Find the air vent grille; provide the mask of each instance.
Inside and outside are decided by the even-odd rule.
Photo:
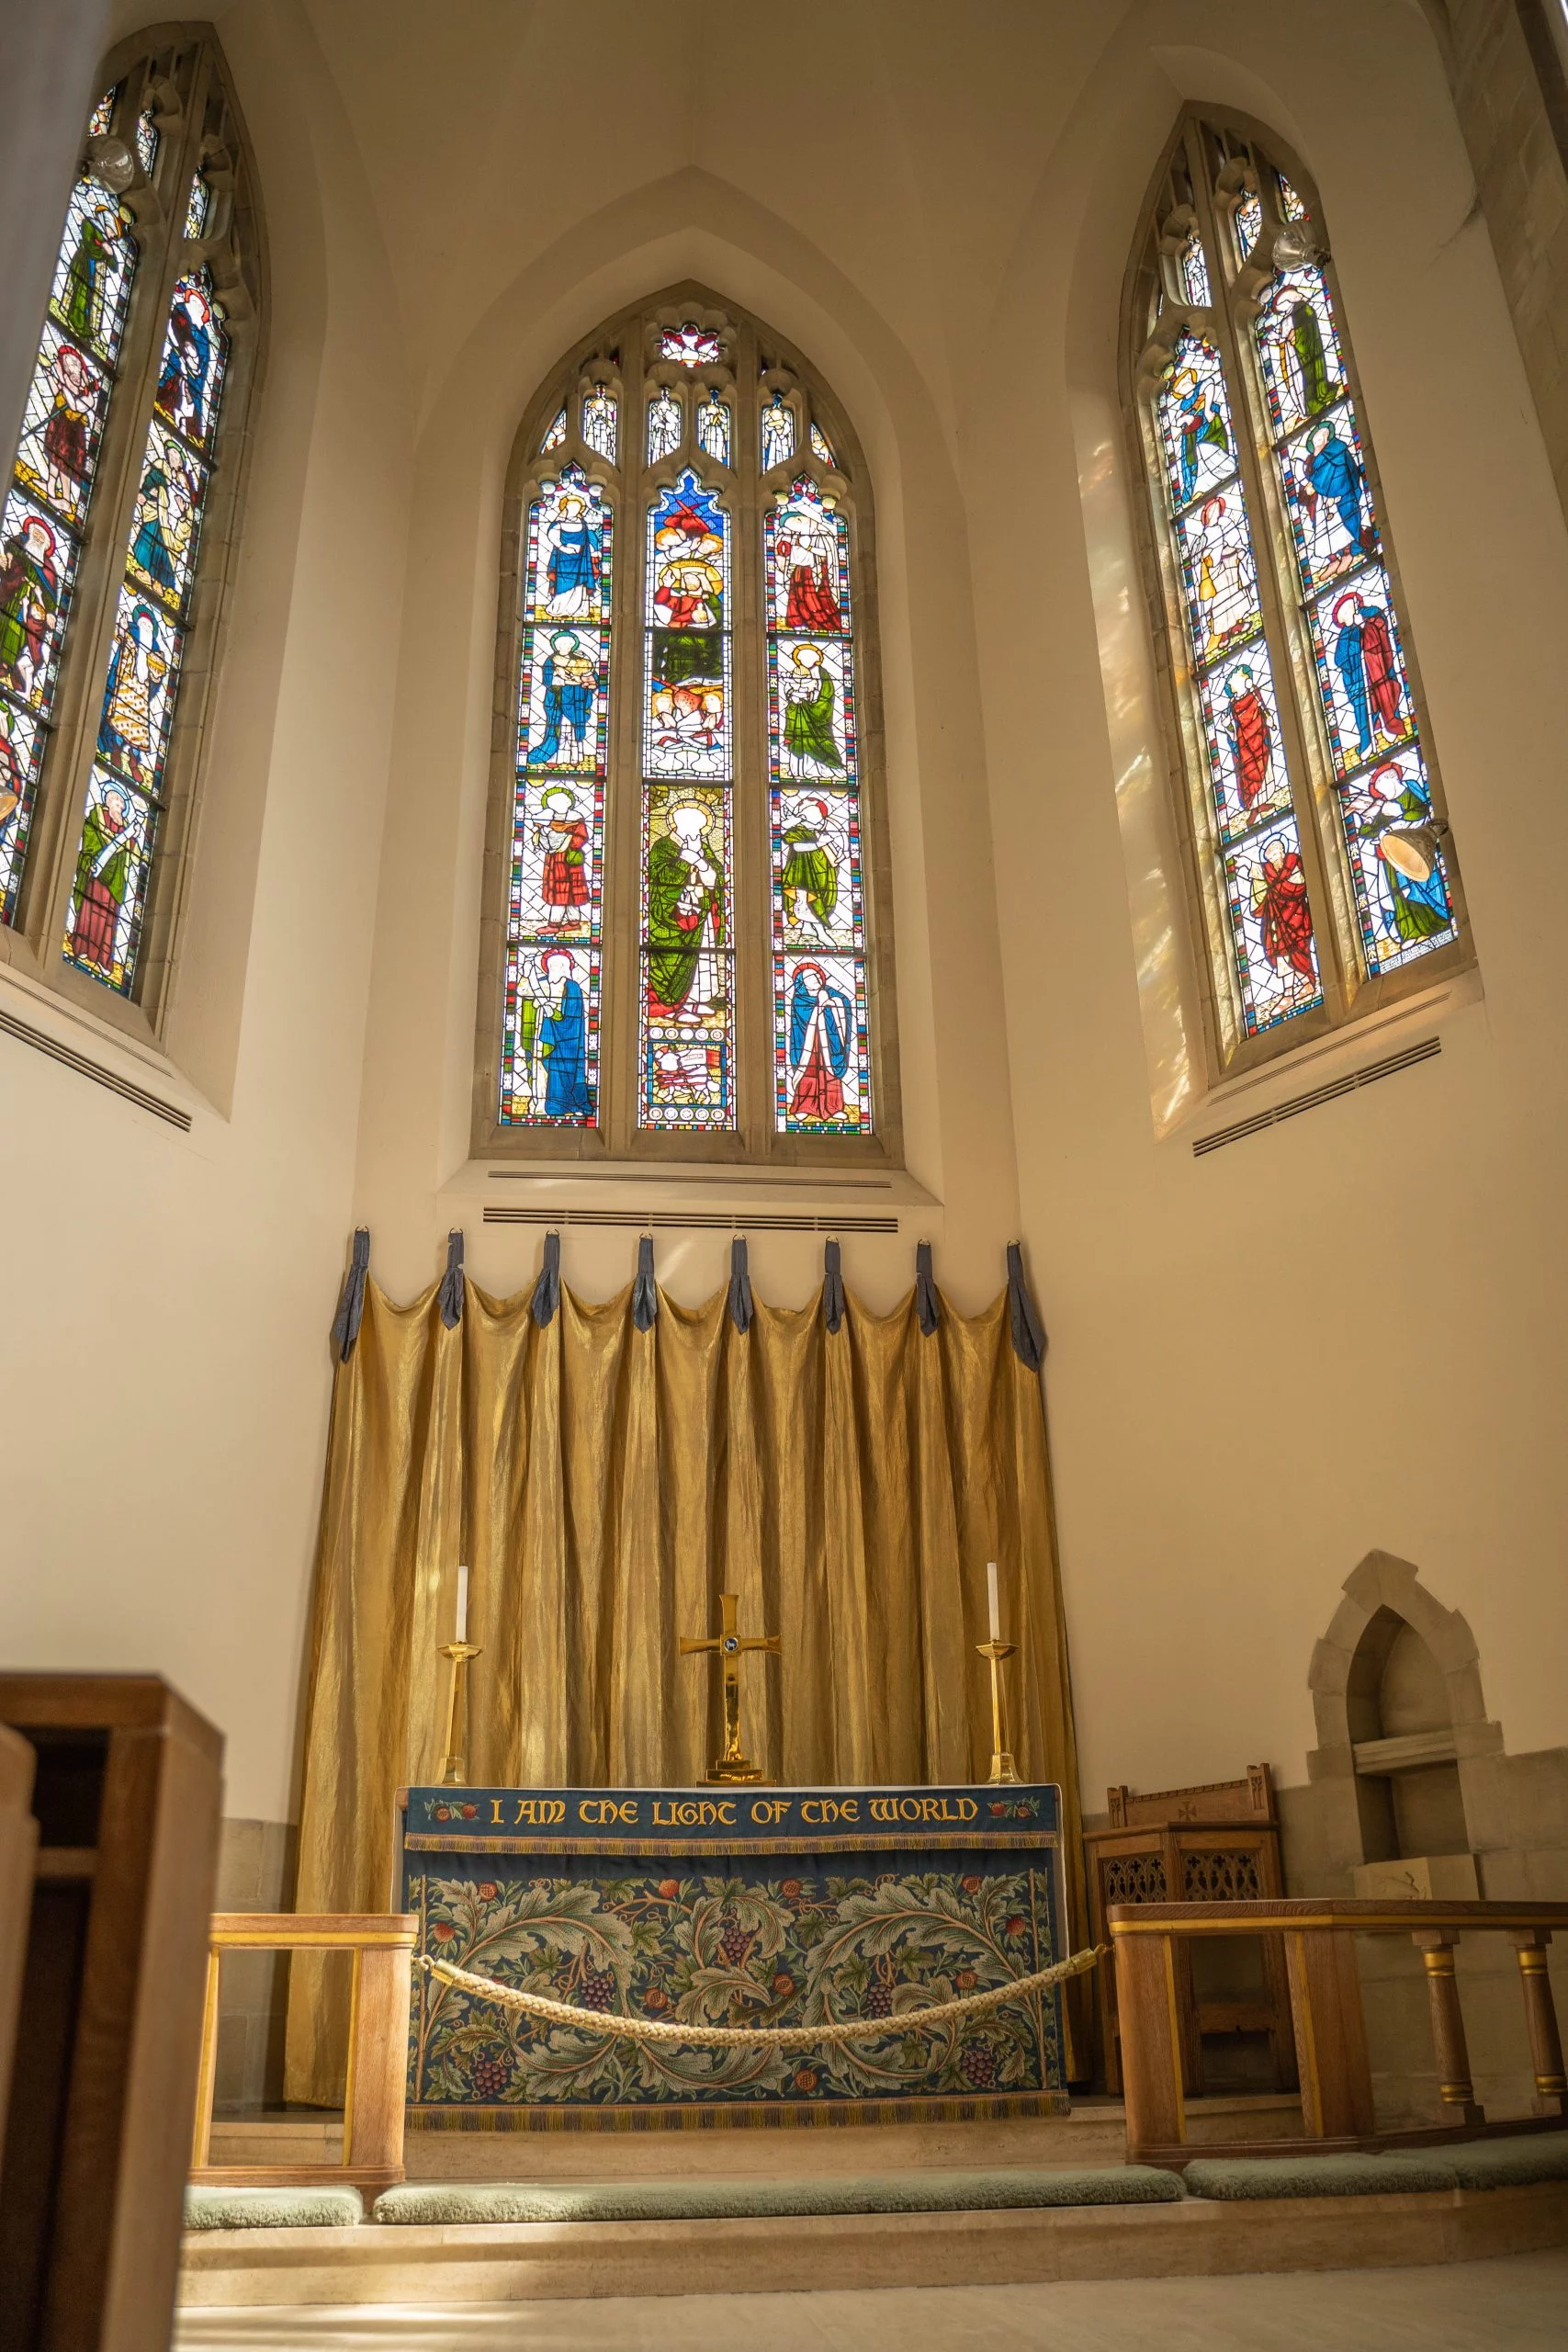
[[[540,1207],[486,1204],[483,1211],[483,1224],[540,1226],[556,1228],[577,1227],[615,1227],[636,1230],[715,1230],[738,1233],[794,1232],[842,1236],[850,1234],[897,1234],[899,1227],[898,1216],[856,1214],[741,1211],[735,1214],[701,1210],[656,1210]]]
[[[1441,1049],[1439,1038],[1433,1036],[1300,1095],[1286,1100],[1247,1119],[1239,1120],[1193,1141],[1193,1156],[1201,1157],[1242,1138],[1280,1124],[1315,1107],[1341,1098],[1389,1076],[1437,1057]]]
[[[97,1063],[7,1012],[0,1011],[0,1032],[40,1052],[70,1070],[87,1079],[156,1116],[184,1133],[191,1133],[193,1119],[187,1112],[164,1101],[116,1072]]]

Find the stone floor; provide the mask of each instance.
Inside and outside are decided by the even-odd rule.
[[[1125,2352],[1130,2346],[1158,2344],[1161,2352],[1561,2352],[1568,2335],[1568,2248],[1490,2261],[1429,2268],[1010,2287],[557,2301],[465,2307],[448,2316],[427,2307],[187,2312],[180,2318],[174,2352],[598,2352],[605,2345],[643,2352],[851,2352],[896,2342],[899,2352]]]

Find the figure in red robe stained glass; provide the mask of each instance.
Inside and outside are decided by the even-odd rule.
[[[563,789],[545,793],[543,803],[548,820],[536,830],[536,845],[544,852],[539,895],[551,914],[544,928],[554,933],[579,928],[590,897],[586,870],[586,849],[590,829],[578,811],[575,797]]]
[[[1268,709],[1249,667],[1241,664],[1225,681],[1229,704],[1229,728],[1238,792],[1244,810],[1250,810],[1268,782],[1272,749],[1272,733]]]
[[[1352,592],[1337,602],[1332,615],[1338,630],[1333,657],[1356,723],[1359,749],[1363,757],[1385,744],[1396,743],[1402,731],[1400,675],[1386,612]]]
[[[1251,896],[1260,922],[1263,955],[1273,968],[1287,967],[1309,979],[1315,978],[1311,915],[1300,854],[1280,840],[1263,850],[1261,870],[1254,878]]]
[[[51,628],[61,601],[54,532],[39,514],[27,514],[19,528],[0,551],[0,672],[24,698],[33,695],[45,662]]]
[[[842,618],[834,586],[838,557],[837,537],[832,524],[805,506],[792,507],[781,514],[775,546],[778,561],[788,575],[784,628],[793,631],[832,634],[842,630]]]
[[[850,1041],[853,1029],[853,1008],[846,993],[831,987],[820,966],[804,963],[795,971],[790,1008],[790,1059],[796,1075],[789,1109],[792,1119],[827,1122],[840,1116],[844,1109],[843,1078],[849,1065]]]

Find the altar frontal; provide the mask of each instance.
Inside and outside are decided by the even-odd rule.
[[[419,1918],[418,1951],[509,1985],[590,2008],[662,2022],[771,2027],[886,2017],[886,2037],[786,2055],[768,2047],[720,2052],[623,2040],[529,2018],[417,1972],[410,2033],[409,2122],[429,2128],[656,2129],[975,2119],[1065,2110],[1057,1988],[921,2032],[916,2012],[1051,1967],[1063,1954],[1058,1789],[1041,1785],[887,1788],[410,1789],[401,1799],[400,1905]]]

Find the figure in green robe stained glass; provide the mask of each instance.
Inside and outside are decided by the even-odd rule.
[[[787,926],[792,933],[817,935],[825,944],[831,944],[830,925],[839,899],[838,863],[829,837],[829,811],[827,800],[815,798],[801,800],[790,808],[783,835],[784,858],[781,878]]]
[[[123,960],[118,949],[119,927],[131,880],[131,852],[137,845],[137,833],[130,814],[130,795],[112,782],[89,807],[83,826],[72,897],[69,938],[71,952],[77,961],[107,978]]]
[[[719,855],[708,837],[709,810],[698,801],[678,801],[666,811],[667,831],[657,834],[649,846],[647,885],[648,992],[650,1011],[657,1015],[698,1017],[724,1001],[724,980],[717,953],[724,945],[724,878]]]
[[[784,741],[792,774],[801,777],[840,772],[843,764],[834,735],[835,686],[820,647],[808,643],[793,646],[789,667],[781,673],[781,689],[784,700]]]

